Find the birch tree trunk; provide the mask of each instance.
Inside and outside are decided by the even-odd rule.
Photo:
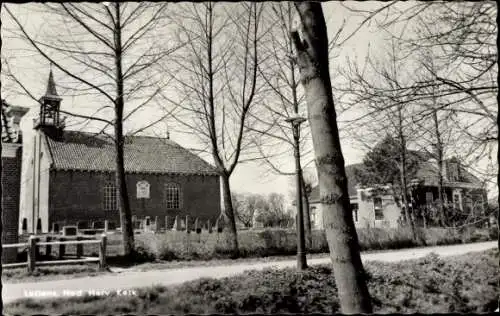
[[[297,31],[293,31],[294,44],[297,50],[297,59],[308,106],[308,118],[310,123],[320,188],[320,202],[322,206],[325,230],[330,251],[339,298],[342,313],[372,313],[371,301],[365,279],[365,274],[360,255],[358,239],[351,212],[343,155],[342,155],[331,86],[329,71],[327,30],[321,4],[316,2],[295,2],[300,17],[302,39]]]

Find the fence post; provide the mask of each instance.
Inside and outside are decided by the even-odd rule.
[[[99,269],[103,270],[106,266],[106,250],[107,238],[106,234],[102,234],[101,237],[100,247],[99,250]]]
[[[78,243],[76,246],[76,254],[77,258],[79,258],[83,256],[83,244]],[[76,238],[77,241],[81,241],[82,239],[82,237],[78,236]]]
[[[210,219],[208,219],[208,224],[207,222],[208,228],[208,233],[211,234],[212,232],[212,227]]]
[[[63,259],[63,258],[65,255],[65,247],[66,245],[64,244],[60,244],[59,247],[59,259]],[[59,241],[65,241],[66,239],[67,238],[61,237]]]
[[[36,245],[38,246],[35,246],[35,259],[40,259],[40,246]],[[35,240],[37,244],[41,239],[39,238],[41,237],[35,237]]]
[[[104,222],[104,232],[107,233],[109,228],[109,222],[110,221],[106,220]]]
[[[168,223],[169,225],[169,216],[165,216],[165,231],[167,231],[169,226]]]
[[[28,271],[29,273],[33,272],[35,268],[36,258],[36,247],[37,249],[36,242],[36,238],[35,236],[31,236],[29,237],[28,248],[27,265]]]
[[[46,245],[46,249],[45,254],[48,258],[49,257],[51,256],[52,249],[52,245]],[[52,239],[51,235],[46,237],[46,242],[50,242]]]

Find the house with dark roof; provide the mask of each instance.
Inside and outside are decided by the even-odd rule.
[[[2,171],[1,177],[2,195],[2,218],[1,218],[3,226],[1,238],[3,244],[18,243],[19,194],[20,196],[21,170],[22,148],[21,141],[22,137],[19,126],[20,119],[29,109],[9,104],[4,100],[1,100],[2,105],[1,112],[1,126],[2,130],[1,149]],[[4,263],[15,262],[17,255],[17,249],[13,248],[7,248],[3,250],[2,261]]]
[[[348,185],[348,190],[353,217],[356,227],[398,227],[403,211],[401,203],[397,202],[391,185],[382,184],[375,187],[366,187],[356,181],[356,170],[363,170],[363,163],[345,166]],[[482,182],[471,173],[465,167],[456,157],[444,160],[442,173],[443,181],[443,201],[445,205],[453,209],[455,213],[470,215],[484,212],[487,199],[487,193]],[[430,209],[434,207],[438,200],[438,194],[439,170],[437,161],[428,155],[420,155],[421,159],[414,179],[411,179],[409,186],[410,191],[409,198],[414,205]],[[319,187],[317,186],[312,189],[310,196],[310,206],[311,226],[317,229],[323,229],[323,224],[320,201]]]
[[[49,76],[46,94],[40,99],[40,116],[34,119],[34,137],[25,157],[21,192],[24,207],[20,212],[19,231],[34,232],[38,230],[47,232],[64,225],[74,225],[78,222],[90,222],[108,220],[119,226],[118,196],[115,181],[115,154],[114,139],[107,135],[65,130],[64,120],[60,115],[59,109],[62,99],[58,96],[52,72]],[[214,222],[220,214],[220,179],[214,167],[199,157],[170,139],[141,136],[125,136],[124,159],[127,186],[132,214],[139,218],[158,218],[160,227],[165,227],[165,217],[186,216]]]

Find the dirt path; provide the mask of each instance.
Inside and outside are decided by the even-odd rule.
[[[40,282],[20,283],[3,283],[3,300],[5,304],[21,298],[30,297],[37,299],[45,297],[65,297],[98,291],[104,294],[120,290],[157,285],[173,285],[204,277],[220,278],[235,275],[247,270],[258,270],[271,267],[276,268],[294,267],[296,263],[295,260],[268,262],[263,263],[259,262],[207,267],[208,266],[148,271],[143,272],[135,271],[124,271],[110,275]],[[362,253],[362,261],[381,261],[390,262],[415,259],[425,256],[433,252],[441,256],[450,256],[491,249],[497,247],[497,241],[458,245],[407,249],[372,253]],[[308,260],[309,265],[330,263],[330,258],[318,258]]]

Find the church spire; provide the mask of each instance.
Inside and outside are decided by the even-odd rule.
[[[52,68],[52,64],[50,67],[49,77],[48,80],[47,87],[45,95],[47,97],[59,97],[57,93],[56,87],[53,75]]]
[[[46,92],[40,99],[40,114],[39,118],[35,120],[35,129],[42,128],[45,133],[50,133],[56,136],[61,132],[64,127],[64,117],[62,120],[60,117],[60,107],[62,99],[57,93],[56,86],[53,74],[52,69],[50,69]]]

